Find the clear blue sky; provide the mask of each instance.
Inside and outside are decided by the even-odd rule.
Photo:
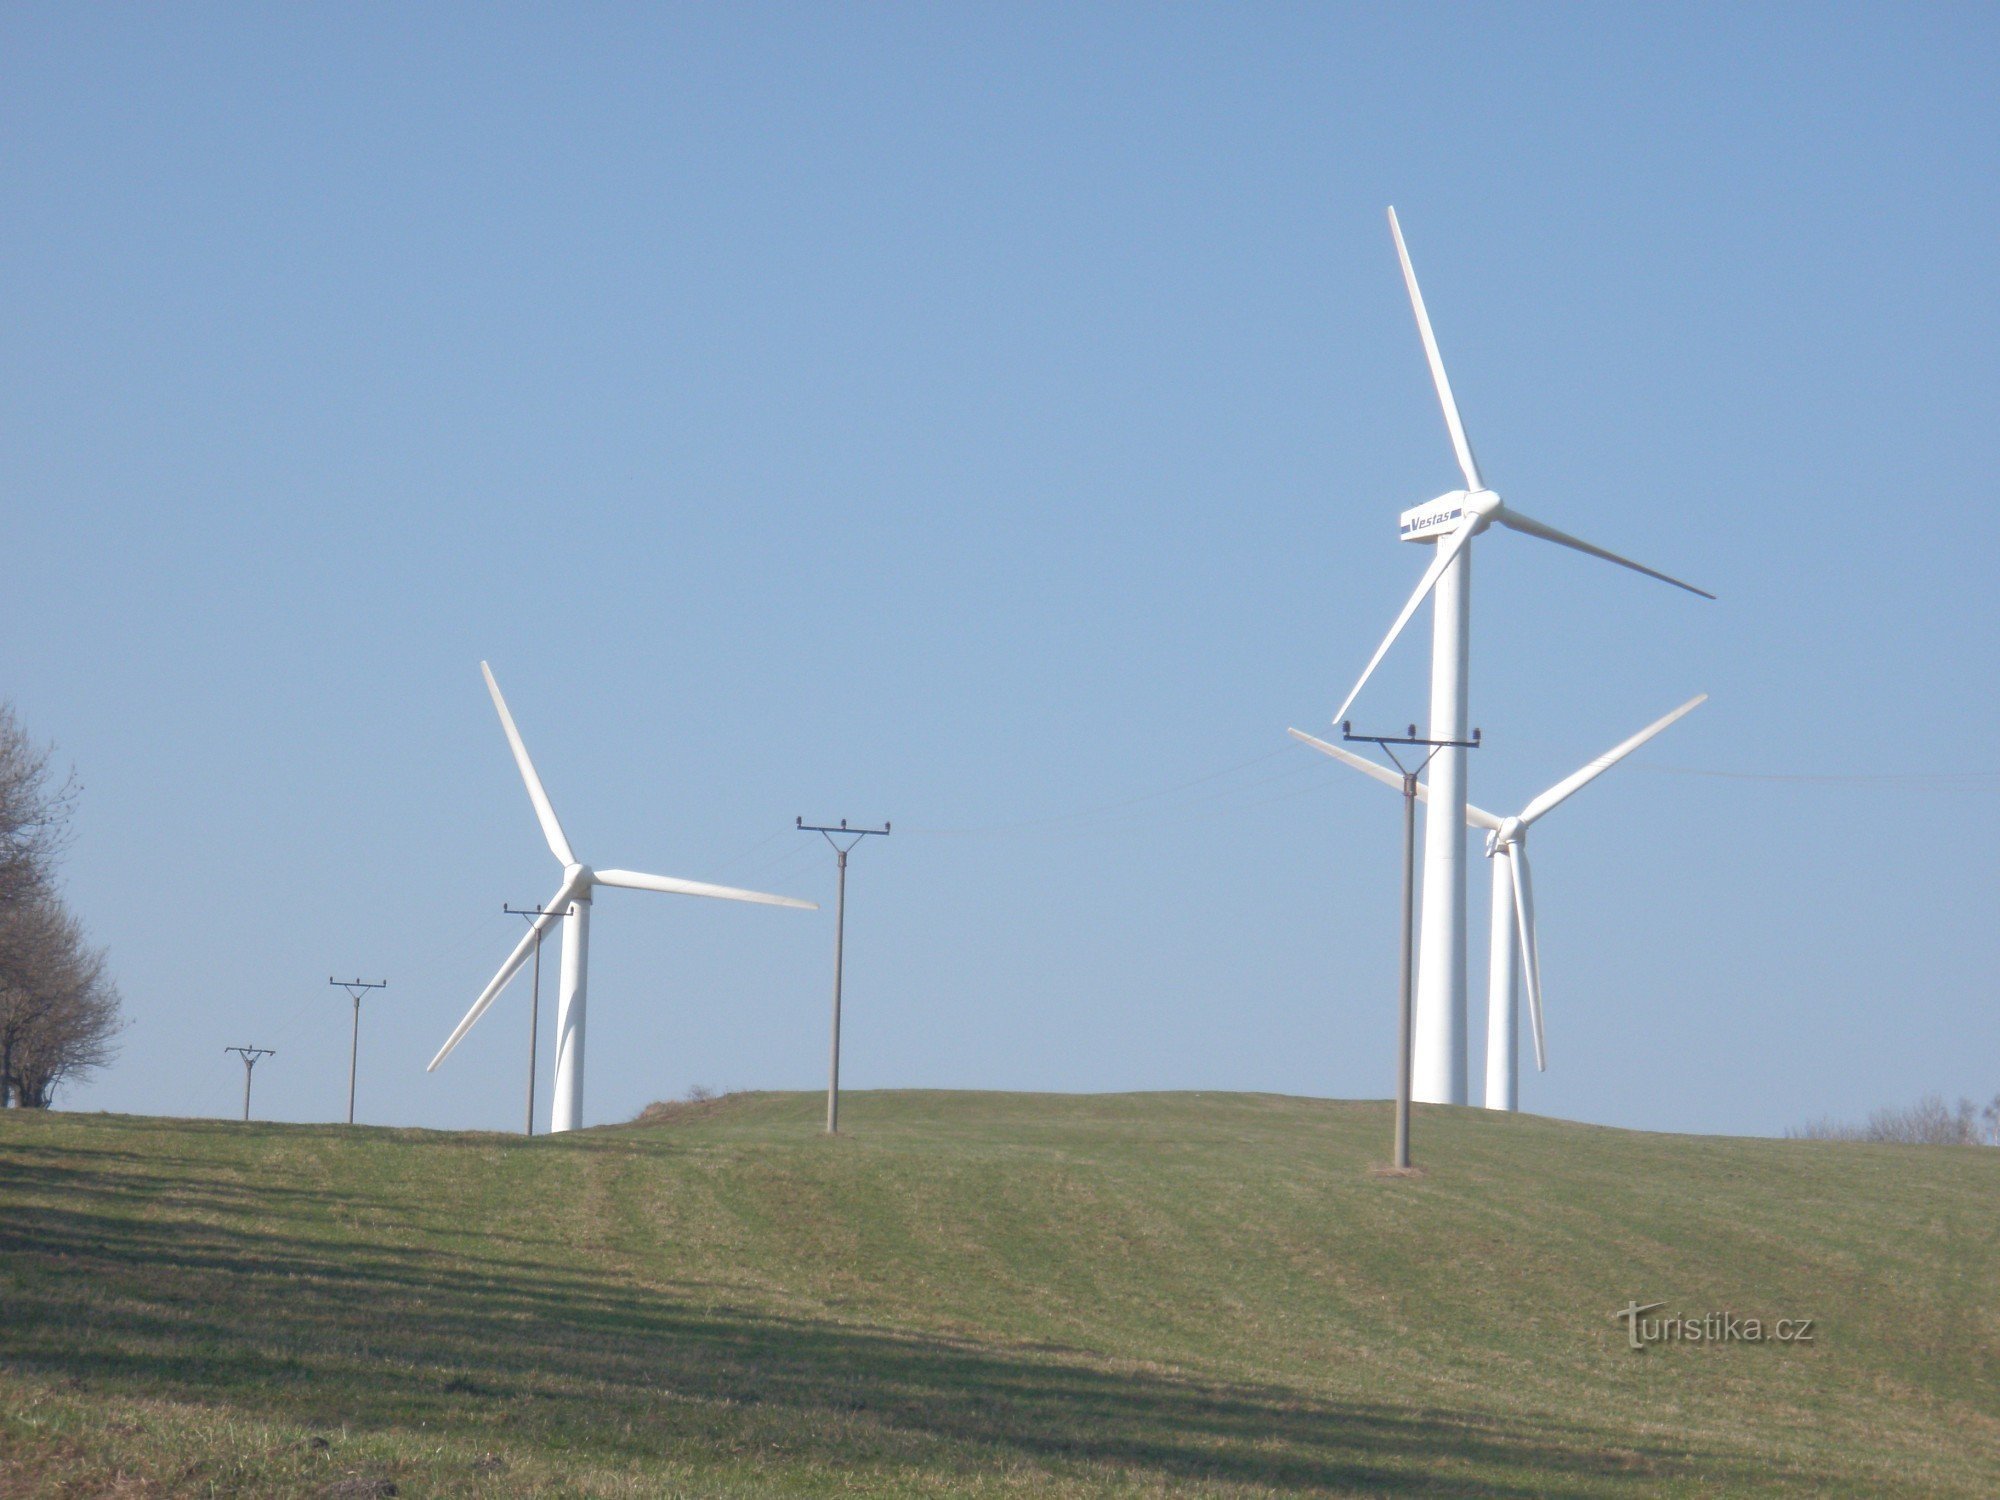
[[[68,1107],[226,1115],[238,1104],[237,1042],[278,1047],[256,1081],[260,1114],[326,1120],[343,1108],[348,1011],[328,972],[390,978],[362,1018],[361,1117],[372,1122],[515,1128],[525,1059],[526,986],[517,986],[436,1076],[422,1068],[520,930],[499,906],[546,899],[557,881],[477,675],[489,656],[583,858],[821,898],[817,916],[606,891],[594,922],[588,1115],[606,1122],[691,1086],[813,1088],[822,1080],[833,864],[792,817],[896,820],[854,858],[846,1077],[853,1086],[1250,1089],[1379,1098],[1391,1080],[1395,800],[1284,738],[1324,723],[1422,567],[1394,517],[1458,482],[1382,219],[1397,204],[1488,479],[1526,512],[1715,589],[1714,605],[1519,536],[1482,542],[1474,593],[1474,800],[1504,811],[1697,690],[1714,700],[1536,831],[1552,1071],[1523,1080],[1527,1109],[1641,1127],[1760,1132],[1891,1102],[2000,1089],[1994,440],[2000,401],[2000,23],[1990,7],[481,7],[12,6],[0,13],[0,478],[7,521],[0,689],[87,783],[68,892],[112,957],[133,1019],[122,1059]],[[1421,631],[1358,706],[1371,722],[1423,716]],[[1474,864],[1472,969],[1483,976],[1485,863]]]

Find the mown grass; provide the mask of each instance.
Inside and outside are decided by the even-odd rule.
[[[1995,1495],[2000,1484],[2000,1151],[1645,1135],[1466,1110],[1419,1110],[1422,1178],[1372,1177],[1388,1126],[1385,1106],[1210,1093],[1071,1097],[914,1092],[848,1095],[840,1140],[818,1136],[814,1097],[763,1093],[670,1112],[662,1122],[547,1138],[6,1113],[0,1131],[0,1494],[827,1495],[1696,1494],[1771,1491]],[[1817,1318],[1812,1344],[1673,1345],[1633,1354],[1612,1312],[1634,1299],[1681,1312]]]

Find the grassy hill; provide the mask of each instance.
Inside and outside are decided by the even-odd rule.
[[[1468,1110],[1418,1110],[1419,1180],[1372,1177],[1388,1133],[1386,1106],[1225,1094],[1050,1096],[910,1092],[848,1095],[841,1140],[817,1136],[818,1098],[762,1093],[677,1109],[663,1122],[547,1138],[13,1113],[0,1114],[0,1494],[521,1494],[1252,1495],[1339,1493],[2000,1493],[2000,1151],[1646,1135]],[[1812,1343],[1677,1343],[1633,1353],[1613,1312],[1635,1300],[1675,1313],[1816,1319]]]

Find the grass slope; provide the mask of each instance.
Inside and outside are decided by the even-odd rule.
[[[679,1110],[665,1123],[544,1138],[11,1113],[0,1116],[0,1494],[882,1494],[1731,1493],[1766,1489],[1996,1495],[2000,1478],[2000,1151],[1655,1136],[1446,1108],[1419,1110],[1420,1180],[1372,1178],[1388,1129],[1386,1106],[1214,1093],[1074,1097],[912,1092],[848,1095],[841,1140],[816,1135],[817,1098],[763,1093]],[[1680,1312],[1817,1318],[1813,1344],[1681,1344],[1632,1353],[1612,1312],[1634,1298]]]

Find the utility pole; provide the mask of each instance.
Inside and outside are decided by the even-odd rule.
[[[1414,923],[1413,919],[1415,807],[1420,775],[1433,757],[1446,748],[1477,749],[1482,735],[1475,727],[1470,740],[1420,738],[1413,723],[1402,737],[1354,735],[1350,721],[1342,721],[1343,740],[1376,744],[1400,772],[1404,799],[1401,886],[1401,916],[1399,960],[1397,1084],[1394,1133],[1394,1169],[1410,1171],[1410,1120],[1412,1081]],[[1412,766],[1406,765],[1393,747],[1424,748],[1427,753]]]
[[[533,1118],[537,1063],[540,951],[545,930],[535,934],[527,1088],[525,1134],[533,1136]],[[545,913],[546,909],[540,906],[530,909],[517,909],[503,903],[503,913],[523,916],[531,925]]]
[[[251,1076],[255,1065],[261,1058],[275,1055],[275,1050],[255,1047],[224,1047],[225,1053],[239,1053],[246,1068],[243,1110],[243,1121],[248,1122],[250,1118]]]
[[[388,981],[368,982],[358,980],[338,981],[330,976],[328,982],[330,986],[346,990],[353,999],[353,1031],[351,1041],[347,1123],[352,1126],[355,1115],[355,1096],[356,1066],[358,1058],[358,1024],[361,999],[365,991],[386,988]]]
[[[804,824],[801,816],[794,820],[798,830],[820,833],[837,854],[838,880],[834,981],[833,986],[829,1076],[826,1133],[837,1134],[842,984],[844,957],[844,922],[845,884],[849,852],[867,836],[888,836],[892,828],[888,821],[879,829],[867,828],[851,829],[843,818],[837,827]]]

